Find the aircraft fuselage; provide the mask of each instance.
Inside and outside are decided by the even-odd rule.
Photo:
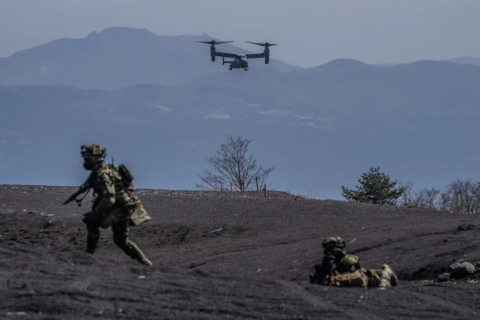
[[[230,69],[248,69],[248,64],[246,56],[240,55],[242,56],[236,56],[230,63]]]

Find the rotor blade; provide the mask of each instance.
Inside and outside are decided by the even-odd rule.
[[[261,46],[268,47],[276,45],[277,44],[271,44],[267,42],[263,43],[259,43],[246,41],[244,42],[248,43],[253,44]]]
[[[265,46],[265,44],[263,43],[258,43],[246,41],[244,42],[248,43],[253,44],[261,46]]]
[[[232,41],[218,41],[212,40],[210,41],[196,41],[196,42],[208,44],[215,45],[227,43],[234,42]]]

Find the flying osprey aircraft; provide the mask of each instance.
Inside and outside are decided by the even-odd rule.
[[[247,59],[261,58],[265,58],[265,64],[269,64],[269,54],[270,52],[269,47],[277,44],[271,44],[267,42],[264,43],[246,42],[247,43],[258,45],[264,47],[264,53],[241,54],[237,54],[217,51],[215,45],[234,42],[232,41],[218,41],[212,40],[210,41],[196,41],[201,43],[210,44],[211,46],[210,50],[212,63],[213,61],[214,63],[216,55],[222,57],[222,64],[230,63],[229,70],[238,69],[243,69],[247,71],[249,66],[248,65]],[[225,58],[231,58],[234,59],[230,61],[226,61]]]

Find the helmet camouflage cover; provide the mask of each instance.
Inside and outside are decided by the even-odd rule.
[[[97,160],[102,161],[105,159],[106,155],[106,149],[103,147],[97,144],[92,144],[85,146],[86,145],[81,146],[81,154],[83,158],[93,158]]]
[[[326,253],[327,252],[337,252],[345,253],[345,249],[346,245],[344,241],[341,237],[328,237],[323,241],[322,245]]]

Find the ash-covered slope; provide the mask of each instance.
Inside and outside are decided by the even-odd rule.
[[[61,202],[76,189],[65,187],[18,186],[0,186],[0,277],[5,285],[0,290],[3,303],[0,312],[25,312],[32,318],[92,318],[96,316],[136,318],[235,318],[296,319],[321,317],[327,319],[421,318],[452,319],[476,318],[479,307],[478,284],[433,284],[427,279],[433,279],[455,260],[480,261],[480,218],[474,215],[455,214],[432,211],[303,199],[284,193],[271,193],[267,200],[257,193],[228,193],[142,190],[138,192],[154,220],[143,226],[132,229],[132,239],[139,244],[155,265],[152,269],[144,268],[131,261],[113,245],[110,231],[104,231],[99,250],[93,258],[83,252],[86,233],[81,222],[81,213],[88,210],[88,197],[84,202],[86,207],[61,206]],[[340,235],[346,239],[349,251],[360,256],[363,267],[375,268],[387,261],[403,280],[399,289],[386,291],[326,288],[308,284],[307,280],[310,267],[321,258],[321,239],[333,235]],[[458,225],[473,224],[473,230],[459,231]],[[411,279],[426,280],[422,282],[406,281]]]
[[[90,33],[86,38],[78,39],[60,39],[26,50],[18,52],[7,58],[0,58],[0,85],[69,85],[85,88],[119,89],[129,86],[143,84],[178,85],[203,76],[226,71],[226,66],[222,66],[221,62],[211,63],[209,54],[210,50],[207,46],[196,43],[197,40],[212,40],[208,35],[198,36],[183,35],[179,36],[159,36],[145,29],[140,29],[113,27],[99,33],[95,32]],[[300,68],[277,60],[272,60],[270,65],[265,67],[285,71],[294,70]],[[248,52],[232,45],[225,45],[218,49],[236,53]],[[260,62],[252,60],[252,67],[264,67]]]

